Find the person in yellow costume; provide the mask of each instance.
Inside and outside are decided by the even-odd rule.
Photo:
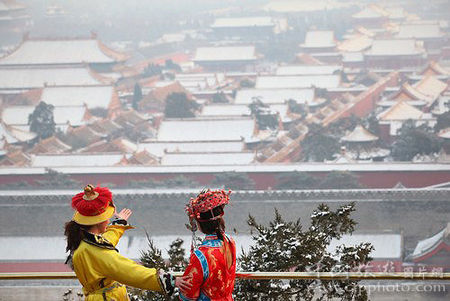
[[[130,209],[124,209],[117,214],[112,198],[112,194],[107,187],[94,187],[88,184],[82,192],[75,195],[72,199],[72,206],[75,210],[74,218],[65,225],[65,235],[67,239],[67,245],[66,249],[69,253],[66,263],[71,266],[82,286],[86,301],[116,301],[129,300],[125,285],[160,292],[166,295],[171,295],[176,285],[181,289],[186,289],[189,285],[184,278],[175,278],[171,275],[155,269],[145,267],[119,254],[116,246],[125,231],[134,228],[126,222],[132,213]],[[109,221],[115,214],[118,219],[109,226]]]

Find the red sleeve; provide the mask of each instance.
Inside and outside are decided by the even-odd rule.
[[[201,285],[203,284],[203,273],[201,264],[199,260],[196,255],[192,252],[190,257],[190,261],[183,275],[184,276],[189,276],[189,281],[192,285],[191,289],[187,291],[180,291],[180,300],[197,300],[200,294]]]

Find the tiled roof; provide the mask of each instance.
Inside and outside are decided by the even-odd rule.
[[[341,138],[343,140],[341,141],[350,142],[367,142],[374,141],[378,140],[378,137],[374,135],[360,125],[359,125],[355,127],[353,131]]]
[[[26,40],[12,53],[0,59],[0,66],[23,65],[44,65],[67,64],[103,63],[111,63],[126,59],[116,52],[108,48],[94,39],[77,39],[73,40]]]
[[[334,37],[334,32],[332,31],[308,31],[305,38],[305,42],[300,46],[303,48],[328,48],[336,46],[336,43]]]
[[[342,66],[334,65],[289,65],[283,66],[278,67],[276,71],[276,75],[282,75],[280,76],[287,75],[329,75],[333,74],[338,71],[342,70]]]
[[[372,45],[373,41],[373,39],[365,35],[358,35],[358,36],[347,39],[339,43],[337,47],[338,50],[344,52],[358,52],[363,51],[367,49]]]
[[[162,121],[158,132],[157,139],[159,141],[171,141],[175,142],[190,141],[234,141],[242,139],[246,140],[250,139],[253,135],[255,124],[254,120],[250,118],[224,119],[216,119],[172,119]]]
[[[42,88],[45,86],[97,86],[103,84],[100,80],[94,77],[92,72],[88,69],[79,67],[81,68],[29,68],[25,69],[19,68],[14,69],[12,68],[0,68],[0,89],[25,89]]]
[[[201,47],[197,48],[195,56],[193,60],[198,62],[219,61],[224,61],[222,62],[231,61],[252,61],[256,60],[255,46],[237,46],[235,47]]]
[[[312,75],[310,76],[261,76],[257,78],[255,87],[259,89],[298,89],[315,87],[318,88],[334,88],[339,86],[340,82],[340,75]]]
[[[36,144],[33,147],[29,152],[32,153],[62,153],[70,151],[72,147],[63,142],[55,136],[53,136],[48,138],[40,141]]]
[[[427,39],[432,38],[437,39],[441,38],[445,35],[441,30],[439,24],[401,24],[400,27],[399,32],[397,36],[399,38],[403,38],[409,39],[413,38],[418,39]]]
[[[378,119],[381,120],[385,121],[392,120],[406,120],[410,119],[415,120],[420,119],[423,117],[424,113],[418,109],[410,105],[403,101],[399,101],[394,105],[390,108],[378,115]]]
[[[374,40],[371,49],[366,51],[365,55],[372,56],[386,56],[407,55],[416,55],[424,53],[424,49],[417,45],[415,40],[409,39],[395,40]]]
[[[241,17],[237,18],[217,18],[211,26],[211,28],[224,28],[257,27],[273,27],[275,24],[271,17]]]
[[[314,89],[242,89],[237,91],[235,98],[235,104],[250,104],[256,99],[258,99],[262,102],[266,104],[282,104],[286,103],[290,99],[294,99],[298,103],[309,103],[313,102],[314,98]]]

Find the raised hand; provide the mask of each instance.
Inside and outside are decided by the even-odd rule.
[[[132,212],[130,209],[126,208],[122,209],[118,214],[116,211],[115,215],[118,219],[122,219],[127,221],[130,216],[131,216]]]

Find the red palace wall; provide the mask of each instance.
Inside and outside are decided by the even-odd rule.
[[[450,182],[450,171],[399,171],[383,170],[381,171],[353,171],[352,173],[358,177],[362,185],[368,188],[392,188],[399,182],[409,188],[414,188],[425,187],[442,183]],[[184,176],[194,180],[205,186],[209,186],[218,173],[172,173],[168,174],[154,173],[130,173],[125,174],[121,173],[95,174],[77,174],[71,175],[71,178],[80,181],[83,185],[90,183],[97,185],[100,184],[112,183],[118,186],[125,187],[130,180],[164,180],[178,176]],[[277,177],[282,173],[278,172],[254,172],[246,174],[255,182],[255,189],[275,189],[277,182]],[[46,175],[0,175],[0,183],[3,185],[10,183],[25,182],[36,185],[35,181],[44,179]],[[328,172],[307,172],[311,175],[320,178],[325,177]]]

